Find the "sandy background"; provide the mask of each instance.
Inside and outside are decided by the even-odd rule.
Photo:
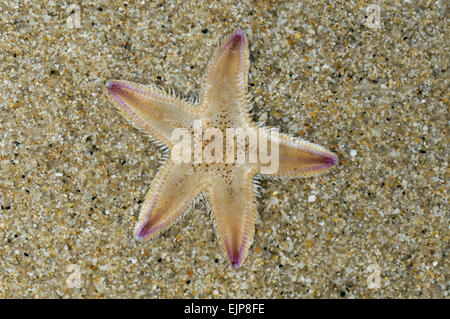
[[[83,298],[261,297],[266,298],[402,298],[447,298],[449,289],[448,125],[449,89],[448,76],[449,46],[448,9],[445,1],[372,1],[381,5],[381,28],[369,28],[366,23],[368,1],[212,1],[95,1],[14,1],[0,2],[0,297]],[[251,62],[248,88],[253,96],[253,118],[336,151],[341,163],[333,172],[322,176],[289,182],[266,182],[258,202],[259,219],[250,255],[242,267],[234,271],[221,254],[204,202],[162,236],[144,244],[133,240],[133,231],[140,207],[159,166],[162,153],[146,136],[125,123],[102,91],[106,80],[114,78],[170,88],[187,97],[197,97],[207,62],[224,37],[240,27],[248,36]],[[66,9],[75,2],[81,9],[79,27],[70,28]]]

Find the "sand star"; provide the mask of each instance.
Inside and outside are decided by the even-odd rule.
[[[139,220],[135,232],[135,237],[140,240],[152,238],[173,224],[199,197],[204,196],[213,217],[217,236],[223,251],[228,257],[233,267],[241,266],[246,258],[253,239],[256,212],[255,199],[255,181],[261,173],[264,165],[260,162],[254,163],[178,163],[167,155],[167,159],[155,177],[141,209]],[[124,81],[112,80],[107,83],[106,88],[114,103],[122,113],[133,125],[153,138],[169,152],[174,148],[172,133],[178,127],[193,133],[194,121],[200,121],[204,128],[217,128],[226,135],[226,127],[251,129],[259,126],[250,119],[247,95],[247,78],[249,65],[247,40],[243,32],[238,30],[227,39],[211,61],[207,69],[198,106],[153,87],[145,86]],[[337,165],[338,159],[333,153],[320,146],[283,134],[266,131],[269,145],[276,144],[279,150],[278,167],[277,171],[267,176],[279,176],[287,178],[320,174]]]

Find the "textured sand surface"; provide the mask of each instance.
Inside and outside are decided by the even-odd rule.
[[[448,298],[449,255],[448,170],[449,46],[448,9],[445,1],[381,1],[381,28],[367,27],[367,1],[115,1],[82,1],[79,26],[66,24],[69,16],[76,17],[77,9],[68,9],[72,1],[13,1],[0,2],[0,297],[77,298],[170,298],[174,297],[351,298]],[[147,136],[130,126],[113,107],[103,90],[106,79],[119,79],[161,86],[187,98],[198,96],[207,62],[222,40],[238,28],[248,36],[251,62],[249,80],[254,120],[327,147],[338,154],[341,163],[331,174],[286,182],[266,181],[257,203],[259,216],[254,242],[244,266],[234,271],[222,255],[203,202],[161,236],[144,244],[134,240],[133,232],[140,208],[163,155]]]

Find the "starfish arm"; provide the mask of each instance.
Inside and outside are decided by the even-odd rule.
[[[196,197],[200,195],[201,191],[200,182],[202,178],[196,174],[184,164],[175,164],[169,161],[158,173],[153,182],[150,190],[147,195],[141,210],[138,223],[135,232],[136,239],[144,240],[153,237],[170,226],[185,212],[186,212]]]
[[[211,212],[214,217],[216,233],[223,251],[227,254],[233,268],[240,267],[246,258],[248,251],[253,239],[256,212],[255,201],[255,196],[253,188],[253,173],[247,170],[241,169],[240,172],[235,172],[230,179],[218,178],[214,181],[213,186],[207,190],[208,196],[208,201],[211,207]]]
[[[240,123],[244,119],[249,119],[247,96],[246,97],[248,72],[248,46],[246,38],[243,32],[238,30],[227,39],[209,64],[206,73],[204,84],[201,95],[201,104],[207,107],[208,115],[215,119],[215,123],[225,124],[229,119],[233,123]]]
[[[271,132],[268,136],[269,151],[273,143],[277,143],[279,152],[278,170],[275,173],[266,175],[271,175],[285,177],[296,177],[317,175],[326,172],[338,164],[338,160],[337,156],[320,145],[314,144],[302,139],[289,136],[288,135]]]
[[[112,99],[115,105],[128,120],[136,127],[144,131],[154,138],[170,147],[172,146],[171,135],[174,128],[187,128],[192,127],[194,120],[198,115],[189,103],[181,100],[174,96],[167,94],[161,90],[125,81],[111,80],[106,84],[106,90]]]

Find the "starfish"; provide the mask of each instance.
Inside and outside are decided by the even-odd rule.
[[[321,146],[271,130],[264,129],[269,147],[276,146],[278,151],[278,165],[276,171],[263,175],[265,164],[258,158],[256,163],[244,162],[180,162],[167,155],[164,164],[160,167],[143,204],[135,231],[135,238],[139,240],[149,240],[164,231],[183,215],[200,198],[205,198],[207,206],[213,217],[217,237],[223,251],[227,256],[233,268],[240,267],[246,258],[253,239],[256,213],[255,192],[260,176],[290,178],[321,174],[338,164],[337,156]],[[172,136],[175,129],[180,128],[193,133],[195,124],[200,122],[204,128],[216,128],[226,136],[228,128],[241,128],[246,129],[259,128],[258,124],[251,120],[247,91],[247,82],[249,63],[248,43],[244,33],[240,29],[227,38],[208,65],[205,76],[200,98],[198,103],[192,103],[152,86],[144,86],[125,81],[111,80],[106,83],[106,90],[115,105],[128,120],[137,128],[147,134],[164,149],[166,154],[172,152],[176,144]],[[206,151],[205,138],[200,145],[201,151]]]

